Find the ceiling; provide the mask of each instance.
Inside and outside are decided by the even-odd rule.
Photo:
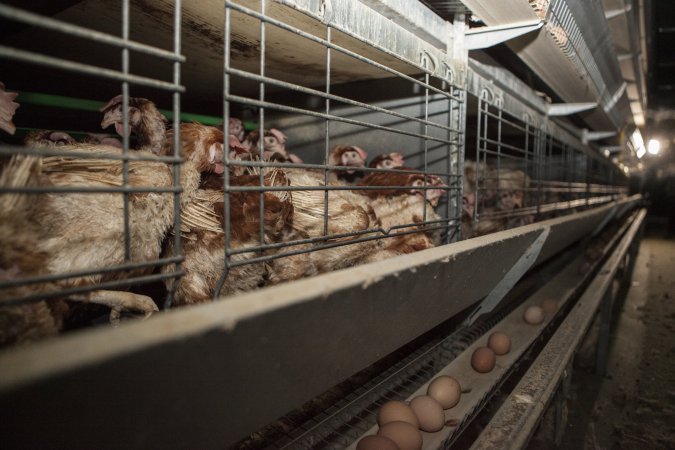
[[[675,159],[675,1],[671,0],[579,0],[537,0],[536,5],[553,9],[557,3],[579,4],[588,11],[600,5],[606,17],[613,49],[619,64],[633,118],[633,125],[623,129],[624,140],[630,137],[635,126],[640,128],[645,141],[654,138],[660,140],[662,147],[661,157],[656,158],[648,156],[640,162],[651,164]],[[556,77],[546,77],[544,72],[537,69],[537,59],[527,58],[517,52],[512,46],[501,45],[487,51],[491,57],[501,63],[533,88],[547,93],[554,99],[569,101],[555,85]],[[421,0],[445,19],[451,20],[454,14],[467,12],[466,5],[482,5],[485,0]],[[637,165],[639,161],[631,150],[625,156],[626,164]],[[593,43],[594,26],[583,26],[582,32]],[[493,14],[495,5],[485,10],[488,17]],[[605,141],[604,145],[623,144],[618,141]],[[583,126],[583,116],[574,121],[579,126]],[[607,53],[604,49],[595,56],[601,58]],[[512,0],[511,5],[521,4]],[[530,6],[536,2],[529,0]]]
[[[514,15],[517,10],[512,5],[520,5],[532,12],[531,5],[550,5],[552,9],[556,3],[580,4],[591,16],[589,7],[601,5],[606,14],[619,9],[626,9],[626,14],[608,17],[610,39],[619,60],[620,71],[618,79],[609,80],[606,90],[614,92],[623,79],[627,84],[625,105],[629,102],[636,124],[641,127],[645,140],[658,137],[664,148],[664,154],[675,154],[675,0],[510,0],[508,7]],[[546,79],[546,65],[533,58],[522,57],[512,46],[501,45],[491,51],[490,56],[510,69],[535,90],[546,92],[547,82],[549,88],[547,94],[555,101],[580,102],[589,100],[573,97],[581,95],[577,84],[569,80],[557,93],[550,81],[554,84],[562,78],[568,80],[572,77],[560,77],[560,71]],[[486,19],[498,9],[496,5],[485,0],[420,0],[445,19],[453,20],[455,14],[471,14],[466,5],[479,3],[492,4]],[[58,15],[78,4],[87,3],[80,0],[33,0],[31,8],[47,15]],[[589,128],[598,130],[611,129],[606,122],[593,121],[591,117],[581,115],[575,118],[575,123],[582,128],[585,122]],[[4,23],[0,30],[0,41],[23,31],[21,25]],[[597,49],[596,61],[602,62],[608,52],[591,39],[589,44],[592,50]],[[22,6],[24,2],[17,0],[2,0],[5,4]],[[597,41],[604,45],[604,33],[596,33]],[[473,16],[470,26],[482,25]],[[611,124],[621,128],[625,124]],[[630,134],[632,129],[626,128],[626,134]],[[614,145],[612,141],[603,145]]]
[[[646,0],[645,11],[647,26],[648,58],[648,102],[649,106],[647,136],[658,139],[662,144],[664,156],[670,160],[675,160],[675,3],[671,0]]]

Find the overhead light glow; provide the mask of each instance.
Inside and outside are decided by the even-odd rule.
[[[657,155],[659,153],[660,149],[661,146],[659,141],[655,139],[651,139],[648,143],[648,152],[653,155]]]
[[[604,151],[604,155],[607,157],[609,157],[611,153],[609,149],[605,149]]]
[[[635,147],[636,148],[642,147],[644,146],[644,142],[642,137],[640,131],[636,129],[633,133],[632,136],[632,140]]]
[[[637,128],[633,133],[631,139],[636,152],[636,154],[639,159],[643,157],[646,152],[646,150],[643,139],[639,130]]]
[[[625,174],[629,174],[629,168],[628,166],[624,166],[623,169]]]

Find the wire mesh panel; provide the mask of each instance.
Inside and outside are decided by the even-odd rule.
[[[486,89],[478,99],[477,133],[475,161],[465,164],[465,217],[463,227],[464,237],[483,235],[532,222],[537,211],[537,204],[540,193],[539,176],[542,166],[538,151],[538,128],[533,125],[528,117],[520,118],[514,117],[502,108],[501,100]]]
[[[462,229],[464,237],[478,236],[577,211],[583,207],[604,203],[626,194],[626,187],[619,185],[626,177],[614,176],[616,169],[610,161],[595,155],[595,150],[577,148],[542,127],[535,125],[530,117],[517,118],[502,108],[502,100],[486,89],[477,100],[476,137],[475,159],[469,156],[465,165],[464,210]]]
[[[424,53],[418,61],[410,62],[373,43],[365,43],[336,23],[306,22],[298,12],[270,1],[252,2],[225,1],[224,130],[231,140],[221,184],[224,195],[224,269],[213,295],[237,293],[244,283],[254,284],[245,274],[259,269],[259,282],[267,285],[421,250],[456,240],[459,235],[459,214],[464,91],[454,84],[449,67],[445,80],[432,76],[430,68],[439,62]]]
[[[179,207],[181,192],[179,129],[181,82],[181,2],[172,2],[172,20],[165,26],[172,30],[160,47],[133,40],[130,1],[108,2],[122,26],[114,30],[83,27],[52,16],[60,10],[52,5],[37,6],[31,11],[0,4],[0,121],[0,151],[2,158],[0,177],[0,200],[3,212],[0,222],[0,345],[28,341],[93,322],[102,313],[116,324],[124,312],[147,315],[157,310],[164,297],[147,295],[153,284],[179,277],[180,250],[173,255],[162,254],[162,241],[180,226]],[[154,108],[155,117],[144,115],[146,106],[129,95],[142,90],[161,93],[172,107],[174,132],[166,133],[166,118]],[[139,60],[155,62],[164,69],[161,77],[147,76]],[[121,138],[101,133],[112,124]],[[139,119],[142,113],[155,128]],[[180,249],[180,236],[171,237]]]

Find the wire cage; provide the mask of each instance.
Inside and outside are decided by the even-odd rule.
[[[91,311],[95,317],[103,311],[83,304],[99,304],[116,324],[125,310],[150,315],[165,298],[148,295],[159,282],[180,277],[181,254],[166,256],[160,246],[170,229],[180,229],[181,165],[180,132],[164,138],[168,151],[149,151],[130,139],[134,101],[130,94],[139,91],[160,93],[171,104],[172,130],[180,129],[181,66],[186,59],[181,53],[181,2],[177,0],[172,4],[171,32],[161,46],[130,39],[133,30],[129,0],[109,6],[119,18],[122,30],[94,29],[0,3],[0,22],[3,30],[0,42],[0,74],[11,99],[18,90],[17,134],[3,134],[0,149],[3,158],[0,193],[3,206],[2,229],[2,270],[5,275],[0,278],[3,323],[1,340],[3,344],[34,340],[62,329],[76,328],[95,319],[79,310]],[[118,139],[101,131],[103,109],[113,110],[116,105],[120,112],[115,124],[123,138]],[[142,60],[164,68],[159,77],[145,72]],[[57,307],[67,299],[74,306],[66,313]],[[175,236],[176,245],[180,248],[180,235]]]
[[[271,283],[385,258],[455,241],[459,238],[464,110],[464,92],[453,79],[451,67],[447,67],[445,79],[435,76],[430,68],[436,63],[430,55],[422,54],[419,63],[412,63],[371,42],[365,45],[362,39],[337,24],[307,27],[289,9],[271,2],[225,2],[224,123],[225,135],[240,131],[240,124],[249,129],[248,136],[266,135],[256,141],[246,138],[243,142],[248,152],[227,154],[224,184],[226,218],[233,217],[231,207],[244,193],[260,192],[260,216],[266,212],[266,193],[282,191],[293,206],[293,225],[282,240],[272,237],[261,219],[258,223],[257,242],[232,239],[233,223],[225,220],[226,269],[214,293],[232,293],[232,269],[266,262]],[[257,186],[235,186],[241,174],[258,175]],[[272,174],[282,175],[285,185],[270,186]],[[358,162],[341,157],[347,150]],[[285,269],[291,264],[301,268],[290,273]],[[311,65],[297,60],[300,53]],[[384,158],[389,164],[376,164]]]
[[[148,13],[143,5],[127,0],[115,5],[92,0],[50,16],[0,3],[0,15],[8,30],[0,43],[4,83],[20,94],[19,133],[2,146],[4,156],[15,165],[19,155],[32,155],[37,175],[20,186],[10,178],[0,188],[8,202],[14,194],[38,195],[55,205],[48,218],[82,234],[67,254],[58,244],[47,250],[46,264],[0,281],[0,290],[8,305],[41,304],[46,299],[101,303],[114,309],[111,318],[116,324],[122,312],[130,310],[148,314],[158,309],[201,302],[299,278],[416,251],[459,240],[465,109],[465,93],[452,63],[438,59],[444,54],[413,38],[395,50],[354,30],[354,20],[327,20],[342,4],[314,11],[302,2],[225,2],[221,38],[208,49],[210,57],[221,54],[222,116],[186,114],[180,100],[198,108],[196,100],[179,96],[189,89],[197,99],[214,90],[204,88],[202,81],[213,80],[213,71],[185,64],[181,26],[196,19],[182,17],[180,1]],[[146,103],[145,97],[172,108],[155,112],[173,121],[154,143],[135,128],[133,115]],[[206,162],[198,185],[188,185],[190,158],[184,153],[200,132],[213,134],[202,148]],[[118,151],[113,136],[87,136],[98,127],[101,117],[122,136]],[[32,223],[30,230],[40,242],[58,242],[57,232]],[[105,17],[98,30],[80,26],[90,6]],[[166,178],[139,179],[141,167],[157,164]],[[199,28],[187,27],[184,47],[194,51]],[[110,208],[91,219],[84,210],[98,211],[106,195],[113,195]],[[150,236],[138,227],[163,222]],[[146,28],[171,41],[163,42],[139,29]],[[116,121],[105,118],[117,107],[121,113]],[[36,221],[32,215],[14,220],[17,224]],[[205,102],[207,114],[213,113],[213,96]],[[145,198],[158,200],[149,214]],[[53,74],[53,83],[45,83],[44,73]],[[88,221],[99,222],[92,233]],[[365,20],[361,29],[374,25]],[[35,38],[47,38],[41,46]]]
[[[566,141],[550,129],[544,116],[531,117],[527,112],[520,118],[504,108],[503,100],[488,89],[483,89],[476,99],[477,111],[474,125],[476,130],[476,150],[467,155],[465,166],[463,238],[483,235],[578,211],[585,207],[606,203],[626,194],[625,177],[618,175],[618,170],[611,161],[602,158],[592,149],[582,149]]]
[[[474,203],[468,211],[471,215],[472,225],[467,237],[485,234],[530,223],[534,220],[533,213],[537,211],[532,207],[537,204],[538,174],[541,168],[541,162],[537,150],[539,130],[532,122],[531,117],[518,118],[504,110],[501,99],[488,90],[483,90],[478,100],[477,131],[475,173],[468,176],[467,194],[475,192]]]

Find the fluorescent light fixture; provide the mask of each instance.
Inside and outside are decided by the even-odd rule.
[[[644,146],[644,142],[642,137],[640,131],[636,129],[633,133],[632,136],[632,140],[635,148],[643,147]]]
[[[661,146],[659,141],[655,139],[651,139],[648,143],[648,152],[653,155],[657,155],[659,153],[660,149]]]
[[[640,159],[646,154],[646,150],[643,139],[639,130],[637,128],[633,133],[631,139],[636,152],[637,157]]]

